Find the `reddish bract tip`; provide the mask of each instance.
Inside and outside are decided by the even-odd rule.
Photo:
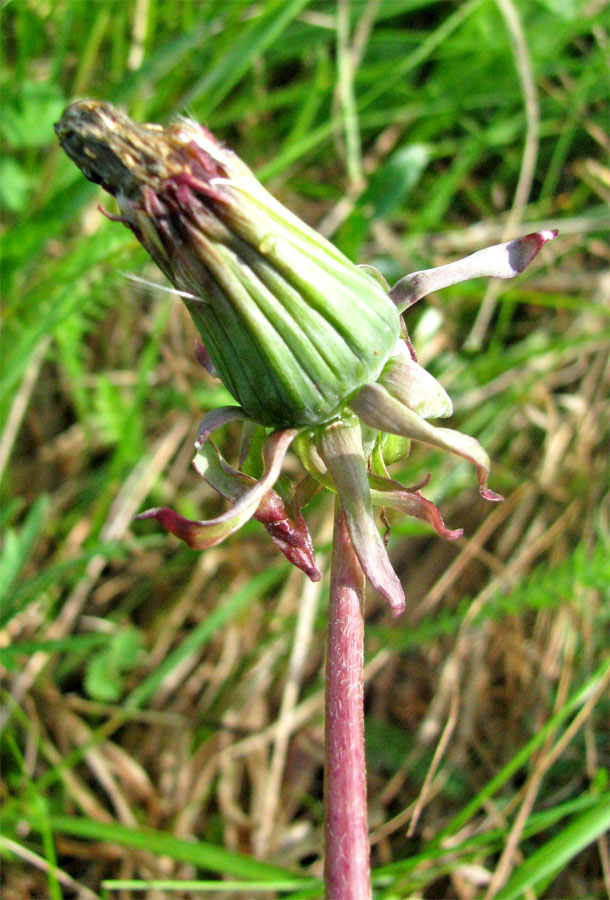
[[[501,502],[505,499],[503,496],[495,492],[490,489],[485,485],[480,485],[480,493],[483,498],[490,502]]]
[[[516,274],[523,272],[533,260],[543,246],[548,242],[556,237],[558,233],[558,229],[552,229],[528,234],[508,244],[507,247],[509,254],[510,264]]]
[[[192,549],[200,550],[210,546],[210,542],[202,538],[201,522],[189,520],[167,507],[161,507],[147,510],[135,516],[135,520],[155,519],[163,528],[182,540]]]
[[[207,350],[203,344],[197,343],[195,347],[195,355],[198,361],[206,370],[212,376],[216,377],[216,370],[214,365]]]
[[[311,537],[304,518],[300,512],[289,514],[283,502],[277,493],[270,491],[258,507],[254,517],[264,525],[268,533],[276,545],[289,561],[307,575],[314,582],[321,580],[322,574],[315,564],[313,545]]]

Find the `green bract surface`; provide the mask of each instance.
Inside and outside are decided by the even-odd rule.
[[[236,155],[225,148],[205,129],[192,120],[179,120],[166,127],[137,124],[111,104],[85,99],[69,106],[55,127],[63,147],[87,177],[115,196],[123,214],[119,219],[133,231],[184,298],[218,375],[251,419],[275,428],[323,424],[339,412],[357,389],[376,380],[396,344],[401,330],[396,306],[379,283],[281,205],[263,187]]]

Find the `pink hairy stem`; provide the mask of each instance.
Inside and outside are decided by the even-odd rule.
[[[345,515],[337,499],[335,515],[332,560],[326,669],[325,768],[325,900],[370,900],[370,855],[368,835],[363,695],[364,575],[348,534]]]

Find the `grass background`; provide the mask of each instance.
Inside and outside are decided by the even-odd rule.
[[[204,518],[224,508],[189,467],[199,417],[228,397],[194,360],[194,331],[178,300],[163,291],[130,282],[127,272],[164,284],[130,234],[96,212],[98,201],[115,208],[61,153],[51,127],[69,101],[87,95],[121,104],[135,119],[164,122],[187,110],[243,156],[273,193],[357,261],[376,264],[389,280],[537,228],[559,227],[560,235],[517,282],[463,284],[426,299],[408,314],[408,327],[422,360],[455,400],[454,426],[477,436],[493,458],[491,485],[507,498],[493,509],[480,500],[469,468],[420,446],[395,472],[407,484],[432,474],[428,490],[450,527],[464,526],[465,537],[449,546],[413,520],[392,518],[391,556],[407,592],[408,612],[397,622],[373,593],[367,608],[366,725],[375,898],[596,898],[608,893],[608,685],[607,402],[608,6],[596,0],[258,0],[6,0],[2,12],[1,172],[3,311],[0,467],[3,472],[0,647],[2,670],[2,887],[4,900],[73,897],[320,897],[322,833],[322,702],[326,580],[313,587],[283,561],[256,522],[214,550],[199,555],[132,515],[144,508],[169,502],[185,515]],[[306,512],[321,560],[329,550],[331,503],[317,497]],[[228,433],[223,448],[230,457],[236,436]]]

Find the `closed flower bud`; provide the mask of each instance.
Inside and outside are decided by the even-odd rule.
[[[381,285],[275,200],[234,153],[224,148],[205,128],[190,120],[178,120],[164,129],[154,125],[138,125],[110,104],[87,100],[68,106],[56,128],[62,146],[90,180],[99,183],[116,198],[125,224],[129,226],[185,300],[218,375],[249,417],[266,426],[285,427],[322,424],[336,415],[356,390],[377,379],[395,346],[399,331],[399,312]]]
[[[196,354],[207,370],[219,376],[240,405],[212,410],[203,419],[197,436],[194,465],[199,475],[234,505],[212,521],[190,521],[166,507],[146,511],[139,518],[153,518],[197,550],[220,543],[253,516],[263,523],[278,548],[314,581],[322,577],[314,562],[312,543],[299,507],[321,486],[338,493],[353,547],[368,581],[387,599],[395,615],[404,609],[405,597],[375,522],[373,506],[392,508],[425,521],[443,538],[455,539],[463,532],[447,528],[434,504],[421,495],[422,484],[407,489],[389,477],[385,466],[405,452],[411,439],[446,450],[474,464],[482,497],[493,502],[503,499],[488,487],[489,457],[475,439],[426,420],[451,415],[451,401],[439,383],[418,364],[400,314],[428,293],[481,275],[510,279],[521,272],[556,231],[542,231],[477,252],[463,260],[406,276],[390,289],[374,269],[357,266],[282,206],[259,183],[247,167],[204,128],[190,120],[180,120],[166,127],[136,124],[110,104],[89,100],[69,105],[55,128],[64,149],[89,179],[100,184],[116,198],[122,215],[113,217],[130,228],[183,297],[203,341]],[[235,420],[243,423],[244,438],[239,470],[231,467],[208,438],[218,429]],[[278,484],[284,456],[292,444],[307,474],[294,491]],[[258,481],[240,468],[253,447],[262,448],[263,471]]]

